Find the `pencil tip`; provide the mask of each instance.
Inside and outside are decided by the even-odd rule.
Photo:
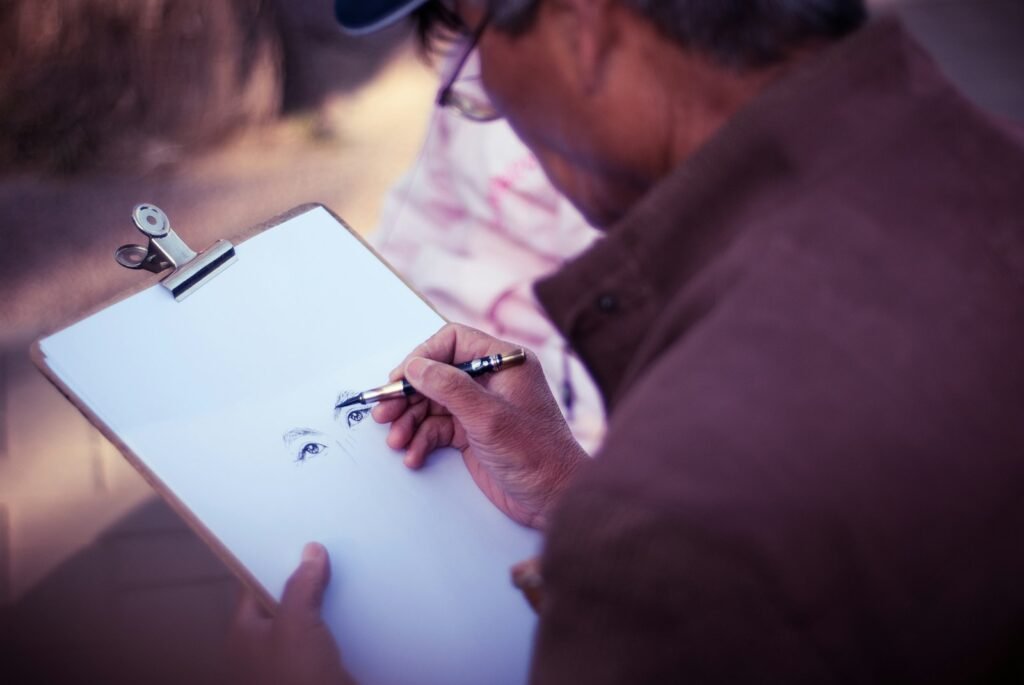
[[[362,402],[362,395],[360,394],[348,398],[340,403],[336,405],[335,409],[341,409],[348,406]]]

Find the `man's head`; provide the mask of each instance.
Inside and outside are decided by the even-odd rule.
[[[598,227],[617,221],[640,197],[712,135],[739,108],[801,56],[857,28],[866,17],[862,0],[461,0],[455,3],[379,0],[391,13],[415,11],[427,39],[439,32],[471,32],[486,20],[487,26],[477,45],[484,87],[496,107],[539,160],[553,183]],[[359,4],[338,0],[339,17],[345,26],[344,5]]]

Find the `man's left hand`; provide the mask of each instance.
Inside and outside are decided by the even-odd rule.
[[[242,597],[228,642],[234,675],[231,681],[255,685],[355,685],[342,666],[339,650],[320,613],[323,595],[330,577],[328,556],[324,546],[311,542],[304,548],[300,565],[287,582],[276,614],[272,618],[251,594]]]

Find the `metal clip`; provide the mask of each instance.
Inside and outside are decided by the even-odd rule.
[[[115,251],[115,259],[121,266],[135,270],[146,270],[157,274],[169,268],[174,271],[161,281],[177,301],[181,301],[226,268],[237,259],[233,245],[225,240],[220,240],[204,252],[196,254],[172,229],[169,220],[164,212],[154,205],[141,204],[134,209],[132,217],[137,227],[148,239],[148,246],[132,244],[123,245]]]

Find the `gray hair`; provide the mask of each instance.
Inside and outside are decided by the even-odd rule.
[[[863,0],[617,0],[623,5],[652,21],[665,36],[685,47],[707,54],[721,64],[738,68],[764,66],[782,59],[796,47],[810,39],[835,39],[855,30],[865,21],[867,14]],[[495,26],[512,33],[526,30],[533,20],[541,0],[487,0]]]

